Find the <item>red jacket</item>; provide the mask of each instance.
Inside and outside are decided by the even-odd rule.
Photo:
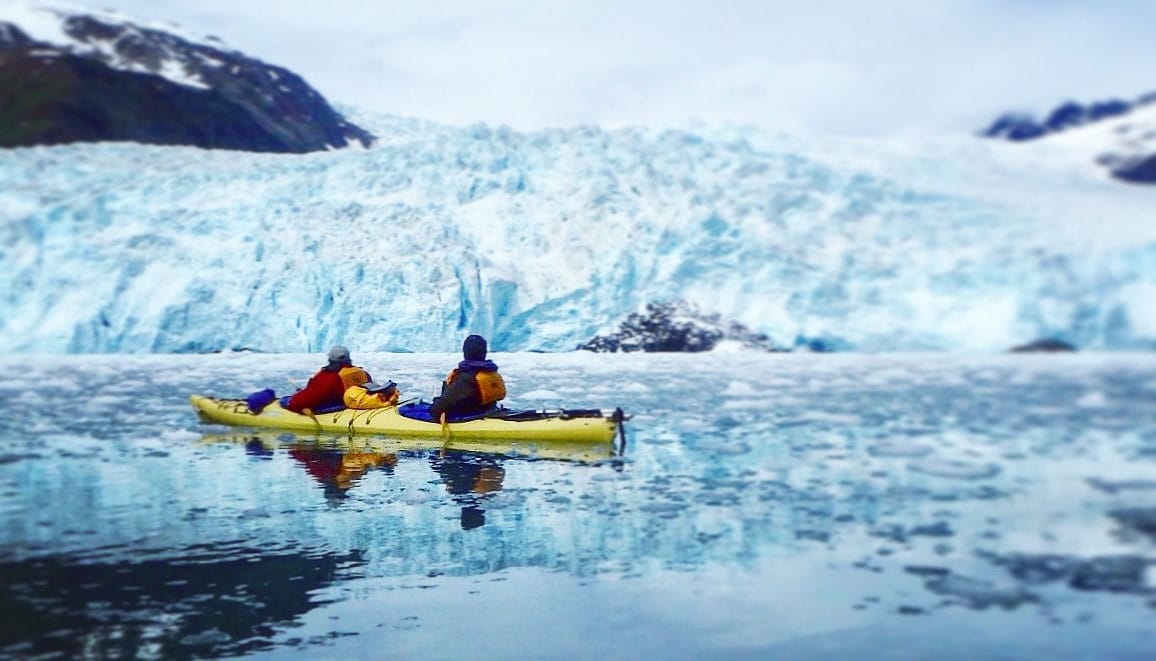
[[[300,413],[307,408],[313,411],[335,405],[343,405],[343,398],[345,387],[339,372],[323,368],[311,378],[305,388],[293,395],[288,404],[287,409]]]

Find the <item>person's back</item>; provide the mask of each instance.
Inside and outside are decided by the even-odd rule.
[[[441,396],[435,398],[430,408],[430,413],[434,420],[440,420],[442,415],[451,416],[471,415],[481,413],[489,409],[506,396],[505,386],[496,364],[486,358],[488,348],[485,339],[478,335],[470,335],[463,343],[463,360],[447,377],[442,387]]]
[[[328,363],[311,378],[305,388],[292,395],[286,408],[295,412],[315,411],[338,406],[344,406],[343,400],[347,387],[360,386],[373,380],[364,369],[352,364],[348,349],[339,345],[331,348],[328,353]]]

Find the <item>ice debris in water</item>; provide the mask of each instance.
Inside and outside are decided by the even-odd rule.
[[[899,441],[882,441],[867,447],[867,451],[871,456],[878,457],[909,458],[916,458],[923,457],[931,453],[934,449],[930,446],[925,444]]]
[[[1114,495],[1122,491],[1149,490],[1156,490],[1156,480],[1138,479],[1114,481],[1096,477],[1087,480],[1090,486],[1106,493]]]
[[[1097,391],[1093,391],[1085,394],[1076,401],[1076,406],[1082,408],[1102,408],[1108,406],[1108,401],[1106,396],[1103,392]]]
[[[722,395],[733,397],[747,397],[760,395],[759,391],[752,387],[749,383],[740,381],[731,381],[723,391]]]
[[[744,442],[740,441],[730,441],[718,445],[713,448],[714,452],[720,455],[735,456],[746,454],[751,451],[751,446]]]
[[[1000,586],[976,579],[952,573],[941,575],[933,575],[925,580],[925,587],[936,594],[958,598],[969,607],[982,610],[992,606],[998,606],[1009,610],[1025,603],[1039,601],[1037,596],[1017,585]]]
[[[190,430],[170,429],[159,433],[159,440],[168,443],[189,442],[197,440],[201,438],[201,434]]]
[[[991,478],[1000,473],[1000,467],[995,464],[983,464],[959,460],[933,458],[929,457],[911,460],[908,464],[908,468],[912,471],[946,478],[968,480],[975,480]]]
[[[202,632],[185,636],[180,641],[181,644],[187,646],[206,646],[220,644],[229,642],[231,638],[228,634],[214,627]]]
[[[1081,591],[1144,594],[1156,593],[1156,589],[1148,585],[1147,574],[1156,562],[1134,555],[1097,556],[1089,558],[1049,554],[985,554],[995,565],[1003,567],[1017,579],[1030,584],[1040,584],[1062,581],[1067,583],[1070,587]]]
[[[1142,534],[1156,542],[1156,508],[1131,508],[1116,510],[1109,512],[1110,516],[1126,528]]]
[[[628,393],[648,393],[652,390],[647,386],[641,383],[635,382],[629,382],[621,385],[619,389],[621,392]]]

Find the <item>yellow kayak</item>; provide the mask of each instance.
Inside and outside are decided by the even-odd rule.
[[[349,409],[309,416],[286,410],[275,400],[255,415],[244,400],[216,398],[192,394],[189,401],[203,419],[224,425],[349,434],[375,434],[395,437],[439,439],[444,442],[455,439],[585,443],[607,443],[613,440],[622,418],[621,414],[604,415],[601,411],[557,412],[524,412],[507,418],[489,417],[443,425],[405,417],[399,413],[398,407],[365,410]]]

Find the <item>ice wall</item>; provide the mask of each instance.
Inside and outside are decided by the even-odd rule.
[[[391,118],[352,117],[383,138],[374,148],[305,155],[268,155],[122,144],[0,150],[0,352],[150,352],[227,350],[316,351],[338,341],[363,350],[454,350],[469,331],[486,334],[498,350],[565,350],[613,326],[649,301],[683,299],[770,336],[776,345],[795,346],[816,339],[855,350],[998,350],[1041,337],[1056,337],[1085,348],[1156,348],[1156,192],[1113,183],[1088,164],[1042,148],[977,141],[907,143],[801,139],[744,129],[604,130],[593,127],[526,133],[484,126],[450,128]]]

